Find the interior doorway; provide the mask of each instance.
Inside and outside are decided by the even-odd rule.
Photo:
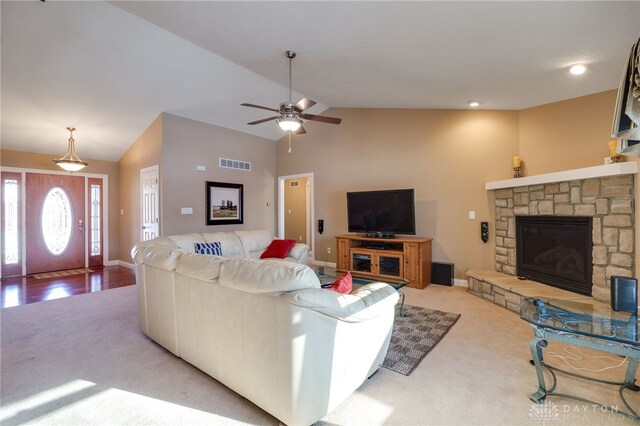
[[[313,247],[315,239],[313,229],[314,218],[313,199],[313,172],[293,175],[283,176],[279,177],[278,188],[278,237],[281,238],[293,239],[308,245],[310,249],[310,260],[314,259]]]
[[[154,165],[140,170],[140,180],[141,208],[140,212],[141,234],[140,240],[145,241],[150,240],[159,236],[160,232],[159,199],[159,165]]]

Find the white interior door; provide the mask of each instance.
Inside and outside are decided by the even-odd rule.
[[[141,195],[141,242],[155,238],[160,235],[159,204],[159,166],[152,166],[152,167],[141,169],[140,173]]]

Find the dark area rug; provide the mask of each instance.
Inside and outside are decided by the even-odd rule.
[[[460,314],[456,314],[409,305],[403,305],[403,316],[396,315],[389,349],[382,366],[391,370],[408,376],[418,366],[421,361],[447,333],[460,317]]]

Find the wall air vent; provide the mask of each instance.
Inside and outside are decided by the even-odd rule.
[[[290,182],[290,187],[298,187],[299,185],[299,181],[295,180]]]
[[[234,169],[246,171],[251,171],[251,163],[243,161],[227,159],[223,158],[219,158],[219,167],[225,168],[229,168]]]

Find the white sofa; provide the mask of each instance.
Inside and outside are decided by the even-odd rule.
[[[388,284],[376,283],[363,286],[347,296],[321,287],[318,278],[308,266],[279,260],[264,260],[222,257],[189,253],[170,244],[165,237],[137,244],[132,251],[138,287],[140,323],[143,332],[153,340],[251,401],[284,423],[291,425],[308,425],[318,421],[343,401],[380,367],[387,352],[394,320],[394,306],[399,298],[397,292]],[[173,242],[184,237],[168,237]]]
[[[165,237],[163,236],[156,238],[155,242],[167,245],[173,248],[178,248],[189,253],[195,253],[195,243],[204,243],[221,242],[223,257],[236,258],[258,259],[270,244],[274,238],[269,230],[265,229],[258,229],[256,230],[245,230],[225,232],[199,233],[192,233]],[[296,243],[290,252],[283,260],[303,264],[307,264],[309,250],[307,245],[302,243]]]

